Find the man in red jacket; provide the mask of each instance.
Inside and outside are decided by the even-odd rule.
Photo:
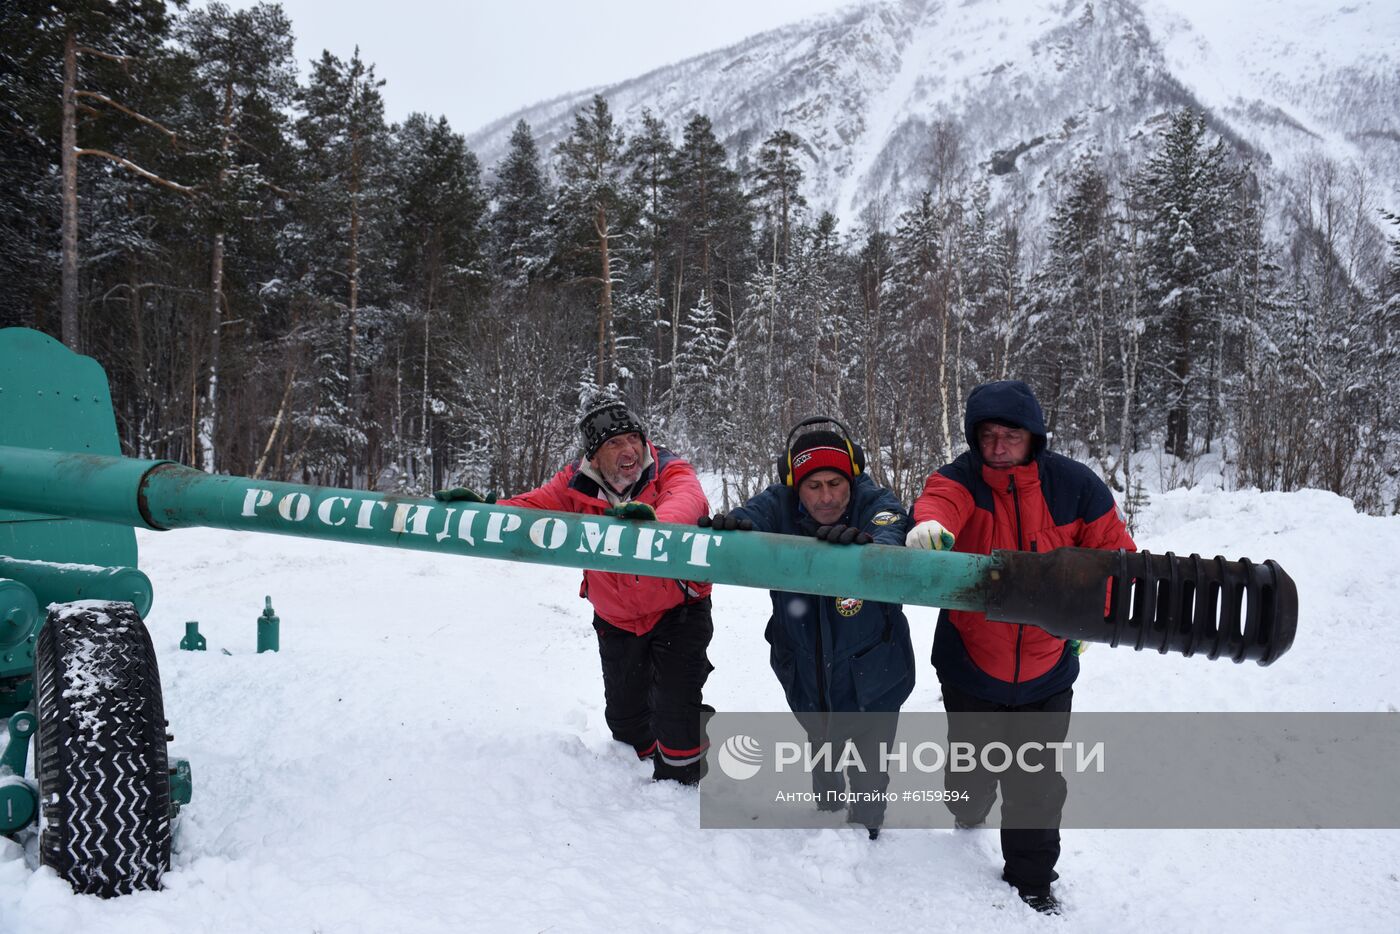
[[[712,668],[705,653],[712,636],[710,584],[585,570],[580,595],[592,602],[605,688],[605,718],[614,738],[634,747],[640,759],[653,761],[653,778],[693,784],[704,775],[706,744],[702,723],[702,688]],[[541,487],[501,501],[503,505],[693,525],[710,511],[707,500],[690,463],[648,441],[644,425],[621,403],[607,403],[582,416],[583,455]]]
[[[915,503],[907,546],[979,554],[999,549],[1043,552],[1067,546],[1135,550],[1109,489],[1089,468],[1047,449],[1047,434],[1040,405],[1026,383],[1007,380],[977,386],[968,397],[964,428],[970,450],[930,476]],[[1023,742],[1064,742],[1080,660],[1073,646],[1035,626],[990,620],[980,613],[942,610],[934,635],[933,661],[949,717],[949,742],[1002,740],[1015,749]],[[1060,851],[1059,817],[1066,795],[1065,779],[1050,765],[1036,772],[1012,768],[998,775],[980,767],[970,772],[947,772],[948,790],[966,795],[948,804],[959,828],[982,824],[996,800],[998,781],[1003,798],[1001,839],[1004,861],[1003,876],[1035,910],[1057,914],[1060,907],[1050,888]],[[1053,716],[1001,718],[984,715],[1025,711]]]

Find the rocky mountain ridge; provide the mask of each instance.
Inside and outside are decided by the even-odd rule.
[[[1364,0],[1339,8],[1304,0],[1268,4],[1267,22],[1227,4],[1223,11],[1197,0],[894,0],[869,3],[771,31],[612,86],[583,90],[509,114],[467,138],[488,169],[502,156],[512,126],[524,118],[546,152],[569,131],[573,113],[595,93],[604,95],[623,125],[635,124],[647,108],[677,133],[694,112],[709,115],[722,142],[742,161],[775,129],[786,127],[802,138],[805,193],[812,208],[832,210],[847,225],[873,206],[897,211],[914,191],[970,175],[987,179],[995,206],[1037,216],[1080,153],[1097,151],[1113,171],[1137,164],[1158,123],[1174,108],[1189,105],[1207,111],[1214,129],[1260,168],[1264,184],[1293,194],[1279,201],[1300,210],[1310,191],[1309,172],[1323,158],[1367,188],[1378,204],[1400,209],[1400,53],[1400,10]]]

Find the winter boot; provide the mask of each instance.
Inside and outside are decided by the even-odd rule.
[[[1061,915],[1061,905],[1057,898],[1052,894],[1048,886],[1044,888],[1021,888],[1017,890],[1022,901],[1039,913],[1049,915]]]

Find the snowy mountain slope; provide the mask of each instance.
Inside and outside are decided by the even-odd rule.
[[[1144,14],[1171,73],[1178,75],[1204,105],[1274,163],[1295,184],[1307,171],[1307,162],[1320,156],[1357,166],[1376,189],[1372,194],[1393,207],[1400,202],[1400,31],[1400,5],[1382,2],[1321,4],[1307,0],[1277,0],[1261,12],[1246,5],[1196,0],[1142,0]]]
[[[1060,920],[1036,917],[999,881],[996,832],[888,830],[874,845],[845,827],[796,831],[701,831],[696,792],[649,782],[649,770],[605,734],[596,648],[574,571],[264,536],[192,531],[141,535],[142,563],[158,587],[151,619],[177,754],[193,760],[196,799],[183,816],[166,890],[109,901],[78,897],[14,846],[0,844],[0,931],[30,934],[204,932],[720,931],[907,930],[1072,930],[1391,931],[1400,908],[1400,833],[1392,831],[1066,831],[1060,888],[1070,912]],[[1081,710],[1396,710],[1400,635],[1389,612],[1400,602],[1400,519],[1359,516],[1334,495],[1173,492],[1154,495],[1138,539],[1151,550],[1277,558],[1296,578],[1303,611],[1293,652],[1268,669],[1091,647],[1075,695]],[[783,696],[767,665],[765,592],[723,586],[717,590],[709,701],[721,710],[782,710]],[[264,594],[271,594],[283,622],[281,654],[255,656],[255,623]],[[923,662],[907,710],[940,710],[932,669]],[[210,652],[177,652],[185,619],[200,619]],[[918,654],[926,659],[935,611],[910,611]]]
[[[956,125],[965,159],[991,182],[994,201],[1036,215],[1046,208],[1040,193],[1053,187],[1079,153],[1098,149],[1123,165],[1133,163],[1164,111],[1185,104],[1207,107],[1218,130],[1265,167],[1265,183],[1301,191],[1300,172],[1313,152],[1356,163],[1383,202],[1400,198],[1400,8],[1380,0],[1361,0],[1340,8],[1310,0],[1289,0],[1281,4],[1226,4],[1192,0],[965,0],[907,0],[869,4],[764,34],[617,85],[580,92],[507,116],[468,137],[487,167],[499,160],[514,122],[525,118],[547,148],[567,134],[574,111],[595,91],[604,95],[623,121],[636,121],[646,107],[677,131],[694,112],[705,112],[730,150],[743,156],[774,130],[785,126],[805,140],[806,195],[815,209],[831,209],[848,224],[871,202],[889,194],[896,208],[909,190],[936,182],[938,156],[932,128],[941,120]]]

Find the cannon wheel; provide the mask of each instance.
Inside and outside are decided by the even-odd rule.
[[[108,897],[157,888],[170,861],[171,837],[165,723],[158,668],[149,634],[134,607],[129,603],[85,601],[52,607],[37,640],[35,666],[37,719],[35,768],[41,811],[39,838],[40,863],[52,868],[79,893]]]

